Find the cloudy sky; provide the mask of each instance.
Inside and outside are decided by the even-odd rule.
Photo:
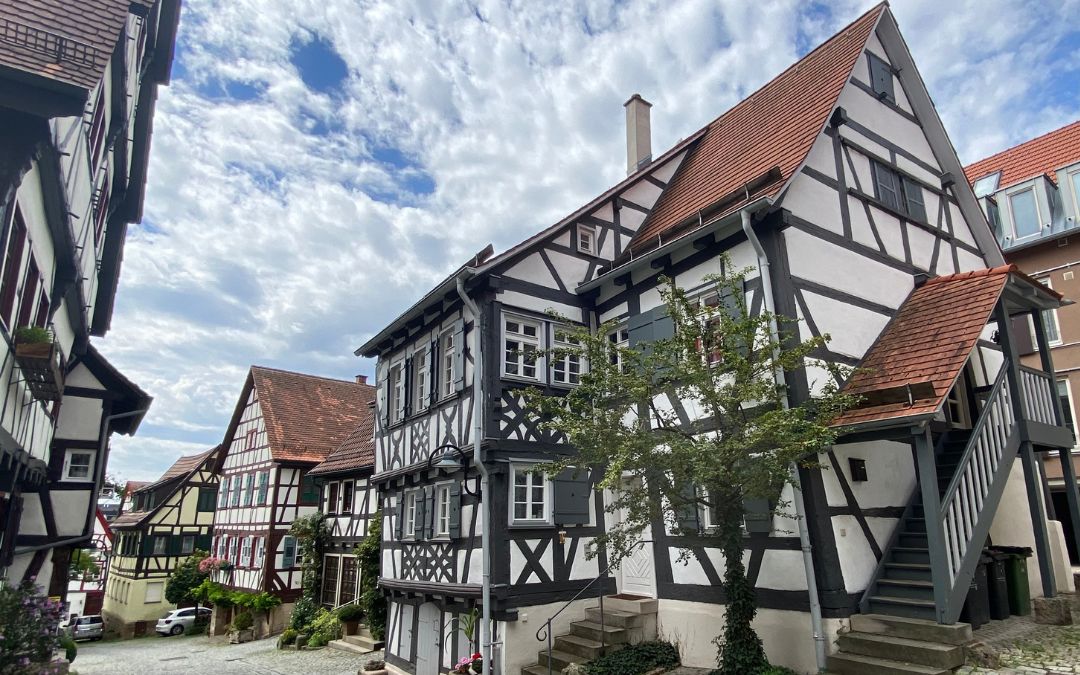
[[[352,351],[451,270],[490,242],[500,251],[562,217],[621,178],[625,172],[623,102],[636,91],[653,103],[653,143],[656,154],[713,119],[871,6],[869,1],[805,2],[798,0],[582,0],[554,3],[483,0],[184,0],[172,83],[161,91],[155,125],[145,220],[130,230],[112,331],[97,346],[156,400],[135,438],[115,438],[109,471],[130,480],[155,478],[177,457],[219,443],[250,363],[344,378],[373,371],[373,362],[352,356]],[[964,163],[1080,118],[1080,0],[1025,2],[1006,0],[894,0],[893,11]]]

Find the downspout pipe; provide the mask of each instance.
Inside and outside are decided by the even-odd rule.
[[[484,404],[482,347],[483,343],[482,317],[478,307],[471,297],[465,291],[463,276],[457,276],[456,281],[456,290],[464,305],[474,317],[473,381],[473,461],[480,474],[481,480],[480,492],[481,496],[480,514],[482,553],[482,613],[480,629],[480,642],[485,674],[495,672],[492,654],[492,643],[490,635],[491,619],[491,557],[489,517],[489,473],[482,459],[481,448],[483,433],[483,411],[487,408]]]
[[[826,640],[823,629],[821,608],[812,553],[812,548],[806,522],[806,510],[797,463],[792,462],[790,468],[790,478],[793,488],[793,502],[795,509],[808,592],[816,663],[818,672],[824,672],[826,665]],[[773,356],[779,356],[779,333],[775,313],[770,263],[765,251],[753,228],[751,219],[754,209],[746,208],[740,212],[742,228],[755,252],[762,282],[763,306],[770,317],[769,325],[770,337],[777,346]],[[786,378],[782,367],[777,364],[774,374],[777,384],[786,389]],[[790,404],[785,395],[781,400],[785,408]]]

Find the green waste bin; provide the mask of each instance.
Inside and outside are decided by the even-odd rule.
[[[1005,555],[1005,572],[1008,590],[1008,597],[1010,610],[1013,615],[1024,616],[1031,614],[1030,588],[1028,581],[1027,559],[1032,555],[1032,549],[1027,547],[995,546],[991,549]]]

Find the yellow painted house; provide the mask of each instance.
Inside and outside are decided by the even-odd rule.
[[[114,544],[102,613],[106,624],[106,631],[126,637],[142,635],[152,631],[157,619],[176,607],[165,599],[165,582],[176,565],[196,549],[206,551],[210,548],[218,483],[217,471],[221,456],[220,446],[199,454],[180,458],[157,480],[135,491],[132,496],[133,511],[121,515],[110,524],[114,532]]]

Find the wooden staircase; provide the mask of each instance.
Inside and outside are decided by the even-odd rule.
[[[657,603],[655,599],[608,596],[604,598],[603,613],[597,606],[585,609],[585,620],[570,622],[568,634],[554,636],[552,649],[549,655],[547,648],[539,650],[537,663],[521,669],[521,675],[548,675],[550,663],[550,673],[558,673],[571,664],[586,663],[629,644],[655,639]]]

